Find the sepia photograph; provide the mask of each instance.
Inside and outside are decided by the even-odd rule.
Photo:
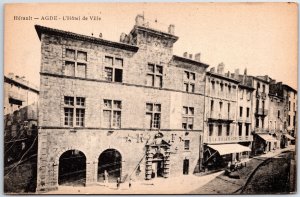
[[[226,3],[182,2],[114,3],[20,3],[4,5],[4,38],[3,127],[3,182],[5,194],[72,194],[230,194],[234,195],[253,194],[294,194],[297,190],[297,125],[298,37],[298,3]]]

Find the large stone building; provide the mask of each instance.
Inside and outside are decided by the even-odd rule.
[[[130,178],[135,179],[148,179],[181,175],[199,171],[201,166],[204,104],[205,78],[207,65],[200,62],[200,54],[195,55],[195,59],[173,55],[173,46],[179,37],[174,35],[174,25],[170,25],[167,32],[149,27],[142,16],[138,15],[132,31],[127,35],[123,33],[120,38],[120,43],[36,25],[35,27],[41,42],[41,71],[38,152],[38,166],[37,191],[44,191],[55,189],[61,184],[77,183],[87,185],[94,184],[98,181],[103,181],[103,176],[105,169],[109,174],[109,181],[115,181],[119,176],[123,182]],[[231,82],[236,85],[236,81]]]

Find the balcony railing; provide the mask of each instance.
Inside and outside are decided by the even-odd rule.
[[[249,141],[253,141],[253,136],[251,135],[249,136],[209,136],[206,141],[206,143],[216,143],[233,142],[238,142]]]
[[[10,98],[21,101],[26,101],[26,99],[25,95],[23,95],[17,92],[13,91],[9,91],[8,93],[9,97]]]
[[[254,128],[254,132],[257,133],[268,133],[268,130],[263,128]]]
[[[234,114],[226,113],[221,113],[216,111],[212,111],[209,113],[208,114],[207,118],[210,119],[221,120],[225,120],[232,121],[236,118],[234,118]]]
[[[268,115],[268,110],[263,108],[256,109],[256,113],[255,111],[256,115],[258,115],[264,116]]]

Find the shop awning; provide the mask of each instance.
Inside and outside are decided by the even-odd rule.
[[[268,134],[256,134],[264,140],[268,142],[279,141],[277,139],[272,136]]]
[[[216,145],[209,145],[207,146],[219,152],[220,155],[224,155],[234,153],[238,153],[247,151],[251,151],[252,150],[248,147],[237,144],[220,144]]]
[[[284,134],[286,138],[287,138],[291,140],[295,140],[295,138],[288,134]]]

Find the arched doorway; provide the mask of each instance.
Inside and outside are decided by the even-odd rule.
[[[100,155],[98,159],[98,181],[100,181],[100,182],[104,181],[104,171],[106,170],[109,176],[108,177],[108,181],[111,182],[116,182],[117,178],[119,177],[121,178],[122,158],[121,154],[116,150],[114,149],[108,149],[103,152]]]
[[[152,176],[151,176],[152,178],[159,177],[164,177],[164,157],[162,153],[157,153],[153,156],[152,165]]]
[[[78,185],[85,185],[86,177],[86,158],[84,154],[80,151],[78,150],[68,150],[61,155],[59,159],[59,169],[58,184],[61,185],[73,185],[71,186]]]

